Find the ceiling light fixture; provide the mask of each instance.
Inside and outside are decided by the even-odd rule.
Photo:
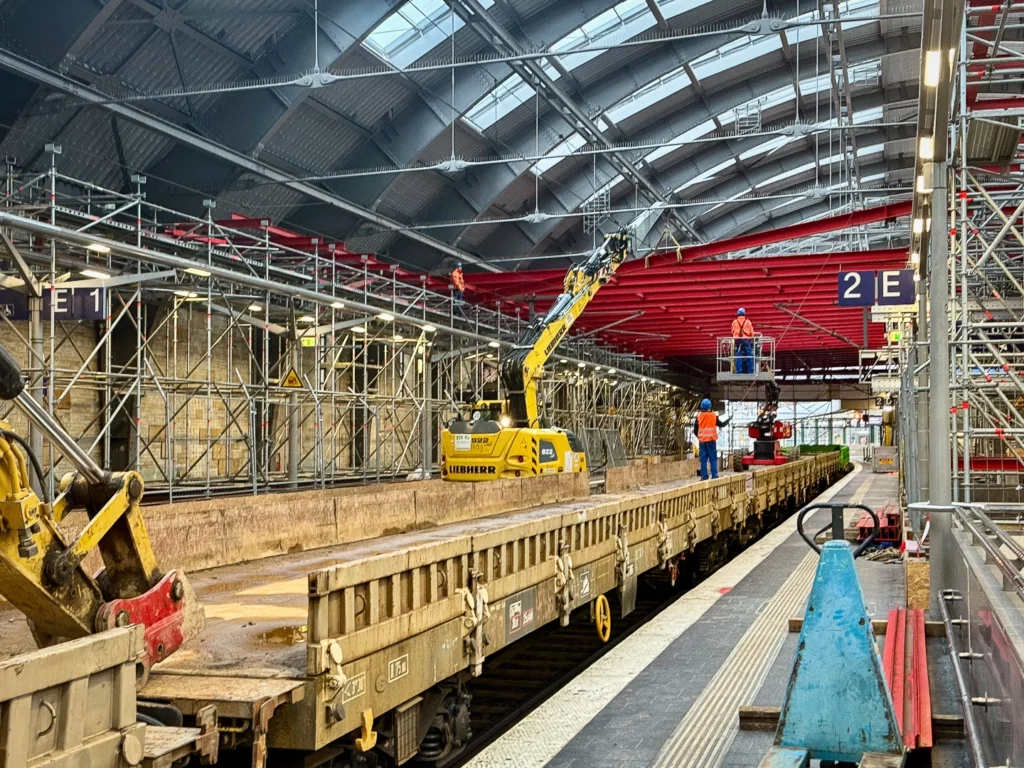
[[[924,226],[924,221],[920,218],[914,218],[912,224],[912,230],[914,234],[922,234]]]
[[[256,312],[262,312],[264,308],[262,305],[256,304],[252,304],[247,308],[251,311]]]
[[[79,272],[84,277],[102,280],[109,279],[112,275],[93,269],[84,269]]]
[[[488,344],[489,347],[494,348],[500,348],[500,343],[496,341],[490,341]]]
[[[208,271],[199,268],[193,267],[184,269],[184,272],[200,277],[210,277],[211,273]]]
[[[335,309],[340,309],[344,308],[345,305],[341,302],[340,301],[336,301],[331,304],[331,307]]]
[[[934,150],[932,138],[927,136],[921,136],[919,143],[919,150],[918,154],[920,159],[929,161],[933,159],[933,154]]]
[[[96,253],[103,254],[108,254],[112,251],[108,246],[101,244],[95,243],[87,246],[86,250]]]
[[[375,316],[379,320],[386,322],[390,322],[394,321],[395,317],[391,314],[386,312],[382,312]]]
[[[427,324],[422,327],[423,331],[427,333],[433,333],[437,331],[437,329],[434,325]]]

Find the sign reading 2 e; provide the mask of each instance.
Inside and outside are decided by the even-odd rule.
[[[842,307],[859,306],[868,307],[876,305],[914,305],[916,293],[913,278],[913,269],[899,270],[838,272],[838,305]]]

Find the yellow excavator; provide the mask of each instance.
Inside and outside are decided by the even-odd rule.
[[[605,236],[603,243],[585,261],[573,266],[566,275],[562,292],[545,315],[537,317],[529,326],[508,355],[500,363],[499,374],[507,399],[503,401],[481,401],[474,410],[476,418],[455,420],[441,433],[441,474],[443,479],[454,481],[481,481],[583,471],[587,469],[585,452],[579,439],[571,431],[542,425],[537,405],[537,386],[545,364],[599,289],[606,283],[630,254],[629,234],[623,230]]]
[[[122,626],[143,625],[144,633],[137,687],[143,685],[153,664],[160,662],[201,631],[205,624],[204,612],[185,574],[176,570],[160,571],[140,508],[144,484],[138,472],[108,472],[99,467],[58,422],[27,393],[20,369],[8,352],[0,346],[0,399],[13,402],[75,468],[61,479],[59,496],[48,500],[41,465],[27,442],[0,420],[0,594],[27,617],[34,640],[40,648]],[[77,535],[70,536],[60,529],[61,521],[74,509],[84,509],[88,519]],[[88,572],[93,552],[104,567],[96,574]],[[31,467],[44,497],[35,492],[28,476]]]

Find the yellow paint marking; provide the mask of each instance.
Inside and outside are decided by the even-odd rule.
[[[261,619],[272,620],[276,619],[303,620],[307,618],[307,609],[283,606],[231,603],[222,604],[214,603],[207,603],[203,605],[208,619],[236,620],[241,619]]]
[[[307,595],[309,588],[309,583],[308,576],[290,580],[273,582],[241,591],[237,593],[239,596],[262,595]]]

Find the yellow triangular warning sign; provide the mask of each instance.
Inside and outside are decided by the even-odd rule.
[[[286,376],[281,382],[281,386],[287,388],[305,388],[299,376],[294,368],[291,368]]]
[[[1024,406],[1024,395],[1018,395],[1014,404],[1016,408],[1017,407],[1021,407]]]

